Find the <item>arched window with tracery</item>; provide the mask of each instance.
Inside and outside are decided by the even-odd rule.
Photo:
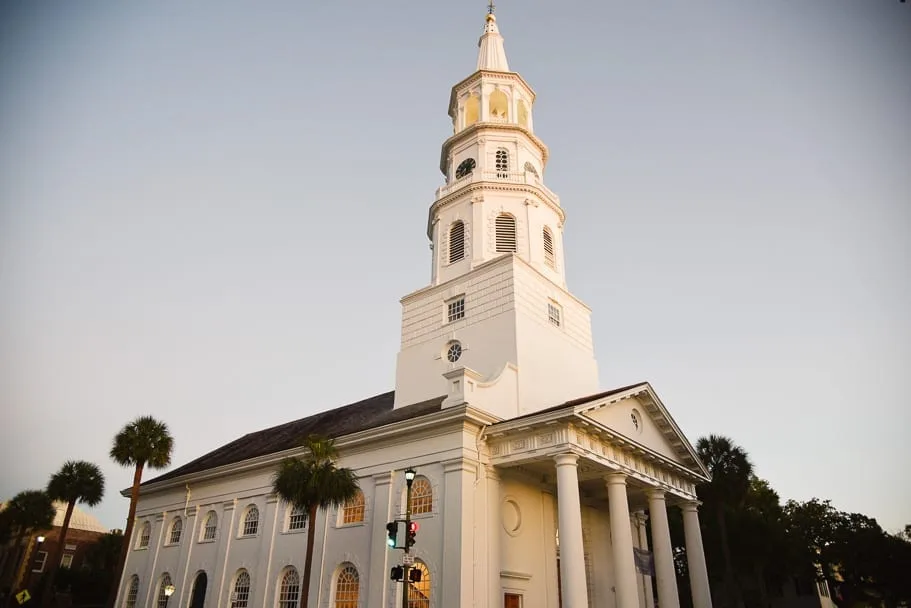
[[[259,515],[258,508],[254,505],[250,505],[247,509],[243,518],[241,528],[241,536],[254,536],[258,533]]]
[[[555,268],[555,253],[553,233],[551,231],[549,227],[545,226],[542,232],[544,252],[545,261],[546,265],[552,268]]]
[[[509,252],[517,252],[516,219],[511,215],[503,213],[497,216],[495,222],[496,248],[496,252],[500,253]]]
[[[359,575],[357,569],[351,564],[343,564],[336,579],[334,608],[358,608],[359,602]]]
[[[498,178],[507,178],[509,170],[509,152],[504,148],[498,148],[495,153],[495,167]]]
[[[137,601],[140,581],[138,575],[132,575],[125,595],[124,608],[135,608]]]
[[[450,226],[449,233],[449,263],[453,263],[462,260],[465,256],[465,224],[460,220],[455,222]]]
[[[236,574],[231,597],[232,602],[231,604],[232,608],[248,608],[250,595],[251,579],[249,573],[244,569],[240,569]]]
[[[348,524],[363,522],[365,515],[365,498],[363,492],[358,490],[353,498],[345,503],[342,513],[342,524]]]
[[[489,110],[491,119],[495,121],[506,121],[508,118],[508,113],[509,100],[506,94],[501,90],[497,89],[490,94],[489,101]]]
[[[164,573],[160,580],[156,602],[158,608],[167,608],[169,597],[165,591],[167,587],[172,586],[172,580],[169,573]]]
[[[426,477],[420,476],[415,478],[412,485],[411,498],[411,511],[412,515],[427,513],[431,513],[433,505],[433,492],[432,485]]]
[[[218,517],[215,511],[209,511],[204,522],[201,540],[206,541],[210,541],[215,539],[217,530]]]
[[[140,530],[137,544],[137,548],[145,548],[149,546],[151,534],[151,524],[147,521],[142,524]]]
[[[421,560],[415,560],[412,570],[421,572],[420,581],[412,582],[407,582],[408,592],[408,608],[429,608],[431,599],[431,578],[430,573],[426,565]]]
[[[300,578],[296,569],[292,567],[288,567],[280,576],[279,587],[276,599],[276,608],[298,608],[298,603],[300,599]]]
[[[179,516],[175,517],[171,525],[168,541],[169,545],[179,544],[181,538],[182,530],[182,520]]]

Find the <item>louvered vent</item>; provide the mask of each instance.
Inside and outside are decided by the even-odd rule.
[[[495,222],[496,234],[496,252],[517,252],[516,223],[514,216],[503,214],[497,217]]]
[[[555,268],[555,260],[553,239],[553,235],[548,227],[543,227],[543,241],[545,256],[545,261],[546,265],[552,268]]]
[[[465,256],[465,227],[463,221],[457,221],[450,227],[449,240],[449,263],[453,263],[462,260]]]

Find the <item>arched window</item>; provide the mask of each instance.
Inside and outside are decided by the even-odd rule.
[[[250,505],[246,511],[242,523],[241,536],[252,536],[256,535],[258,531],[259,515],[258,508],[254,505]]]
[[[280,576],[279,587],[276,602],[277,608],[297,608],[300,597],[300,579],[297,570],[292,567],[288,567]]]
[[[175,544],[179,544],[181,538],[182,530],[182,519],[179,517],[175,517],[171,525],[168,542],[168,544],[174,545]]]
[[[517,252],[516,221],[512,215],[506,214],[501,214],[496,217],[495,223],[496,245],[496,252]]]
[[[365,509],[365,498],[363,493],[359,489],[353,498],[345,503],[343,510],[343,524],[348,524],[362,522],[364,521]]]
[[[411,511],[413,515],[432,512],[433,498],[433,492],[431,484],[427,478],[421,476],[415,478],[412,485],[411,498]]]
[[[504,121],[508,119],[508,107],[509,103],[507,95],[503,91],[498,89],[491,93],[489,99],[489,108],[491,119],[499,121]]]
[[[335,589],[335,599],[334,608],[358,608],[359,598],[359,575],[357,570],[352,564],[344,564],[337,577]]]
[[[302,530],[306,528],[307,520],[307,514],[304,508],[296,505],[292,505],[289,507],[288,518],[288,522],[287,527],[288,531]]]
[[[409,590],[408,603],[408,608],[429,608],[431,595],[431,580],[430,573],[426,565],[419,560],[416,559],[412,569],[421,572],[420,581],[406,583]]]
[[[449,263],[453,263],[464,259],[465,255],[465,227],[463,222],[459,220],[455,222],[450,226],[449,233]]]
[[[137,548],[145,548],[149,546],[151,533],[151,524],[146,521],[141,526],[137,544]]]
[[[173,584],[169,573],[164,573],[161,578],[158,588],[157,599],[157,608],[166,608],[170,597],[165,593],[166,588]]]
[[[529,123],[528,118],[528,108],[523,99],[519,99],[517,104],[519,109],[517,110],[518,116],[518,124],[522,126],[527,128]]]
[[[555,268],[555,255],[553,235],[549,227],[545,226],[542,231],[545,260],[546,265],[552,268]]]
[[[201,540],[206,541],[214,540],[216,537],[218,518],[215,511],[209,511],[204,522],[202,536]]]
[[[465,127],[471,126],[479,120],[480,108],[480,101],[478,95],[473,93],[466,100],[464,108],[464,123]]]
[[[231,606],[234,608],[247,608],[249,601],[251,581],[249,573],[244,569],[240,569],[236,574],[231,598],[232,602]]]
[[[139,586],[139,577],[136,575],[132,575],[125,595],[124,608],[135,608],[137,601]]]
[[[495,167],[498,178],[504,178],[508,177],[509,167],[509,152],[504,148],[498,148],[495,153]]]
[[[467,158],[460,163],[457,168],[455,174],[455,179],[460,179],[467,176],[471,174],[476,167],[476,162],[474,158]]]
[[[526,162],[524,165],[524,170],[528,173],[530,173],[536,177],[534,178],[539,178],[539,176],[538,172],[535,167],[531,162]]]

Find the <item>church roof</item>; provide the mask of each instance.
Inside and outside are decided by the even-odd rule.
[[[188,463],[142,484],[143,486],[279,452],[299,446],[303,438],[313,433],[334,438],[429,414],[440,410],[444,396],[393,410],[394,390],[370,398],[273,427],[247,434]]]

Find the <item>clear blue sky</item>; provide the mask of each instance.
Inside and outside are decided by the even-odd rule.
[[[117,493],[132,477],[106,458],[111,438],[126,421],[149,412],[169,423],[176,439],[175,464],[183,463],[242,434],[392,389],[400,326],[399,297],[429,282],[431,258],[423,228],[439,175],[439,145],[451,132],[446,112],[450,87],[473,71],[485,2],[163,2],[21,1],[3,3],[0,18],[0,407],[0,497],[40,485],[69,457],[101,463],[110,487],[96,514],[109,526],[123,527],[128,502]],[[497,11],[510,63],[538,92],[534,126],[552,152],[545,180],[561,197],[568,214],[565,238],[569,287],[593,308],[596,350],[605,389],[649,379],[691,440],[709,433],[727,434],[751,453],[758,472],[787,499],[831,498],[840,509],[867,513],[892,530],[911,522],[909,379],[911,353],[911,5],[892,0],[672,0],[668,2],[500,0]]]

